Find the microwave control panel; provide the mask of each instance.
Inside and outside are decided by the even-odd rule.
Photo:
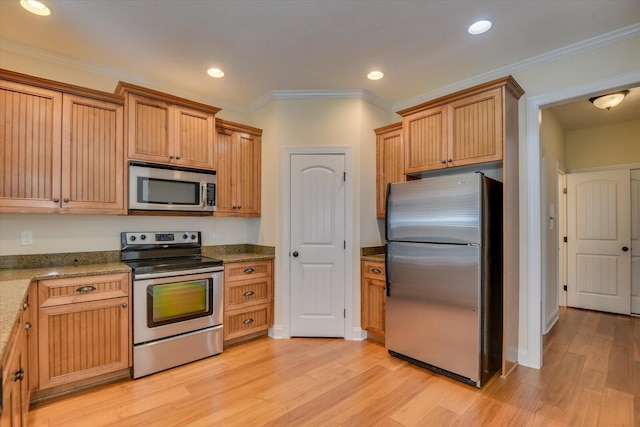
[[[209,207],[215,207],[216,205],[216,184],[211,183],[207,183],[206,185],[207,189],[206,194],[206,205]]]

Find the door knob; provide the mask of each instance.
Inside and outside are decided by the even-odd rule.
[[[292,254],[293,257],[298,257],[299,255],[300,254],[296,251],[295,250]]]
[[[625,253],[626,252],[630,249],[628,247],[624,246],[623,245],[622,249]]]

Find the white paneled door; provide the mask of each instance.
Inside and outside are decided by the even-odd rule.
[[[290,290],[291,336],[320,337],[344,337],[345,287],[345,156],[341,154],[299,154],[291,156],[291,186],[290,277],[291,285]]]
[[[624,314],[629,314],[631,306],[631,241],[630,218],[630,170],[612,170],[595,172],[568,174],[567,180],[568,222],[568,306]]]
[[[631,173],[631,263],[632,267],[631,272],[631,312],[635,314],[640,314],[640,170],[632,170]]]

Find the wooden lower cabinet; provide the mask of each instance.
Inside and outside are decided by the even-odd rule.
[[[0,427],[11,427],[26,426],[31,392],[30,383],[30,377],[32,373],[29,363],[30,358],[29,341],[32,327],[30,303],[28,297],[22,303],[20,315],[15,325],[8,343],[8,349],[6,359],[1,361],[2,370],[2,409],[0,415]]]
[[[125,273],[65,279],[42,280],[38,282],[39,301],[38,318],[39,388],[44,389],[64,385],[118,371],[130,367],[129,309],[130,305],[129,294],[130,275]]]
[[[383,262],[363,261],[361,267],[362,271],[361,278],[361,319],[362,329],[368,331],[369,338],[373,338],[379,340],[384,339],[385,333],[385,315],[386,293],[386,283],[385,266]]]
[[[260,334],[264,334],[273,323],[273,260],[268,260],[255,261],[225,264],[224,303],[224,338],[225,344],[230,344],[250,338]]]

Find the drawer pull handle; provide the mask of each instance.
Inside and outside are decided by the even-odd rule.
[[[381,270],[377,268],[373,268],[371,271],[373,272],[371,273],[380,274],[381,274]]]
[[[87,293],[91,292],[96,291],[97,288],[93,286],[83,286],[76,289],[76,292],[81,293]]]
[[[249,318],[247,320],[246,318],[243,322],[243,324],[249,324],[255,321],[253,320],[255,319]]]
[[[253,273],[256,271],[253,268],[249,267],[244,270],[244,273],[247,274]]]
[[[26,322],[24,326],[24,329],[27,330],[31,329],[32,325],[30,324],[32,323]]]
[[[248,291],[244,293],[243,296],[247,297],[253,295],[254,295],[255,292],[253,291]]]

